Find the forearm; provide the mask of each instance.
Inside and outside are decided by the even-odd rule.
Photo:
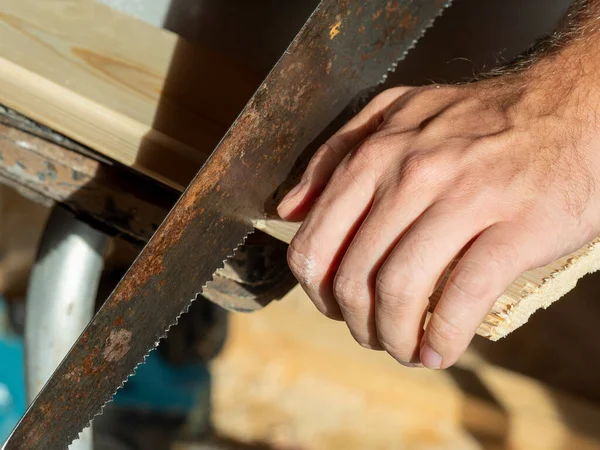
[[[479,80],[484,92],[486,86],[494,90],[494,95],[502,97],[501,101],[509,110],[511,105],[518,105],[519,108],[528,107],[535,109],[534,113],[541,116],[558,115],[575,112],[581,122],[582,126],[600,128],[600,118],[597,105],[600,105],[600,0],[575,0],[573,4],[567,11],[554,32],[534,45],[510,63],[481,76]]]
[[[559,23],[554,32],[536,43],[507,64],[482,74],[475,81],[493,78],[521,75],[525,72],[530,72],[535,68],[546,71],[550,64],[560,59],[567,65],[562,69],[574,70],[577,66],[595,64],[600,58],[600,0],[574,0],[573,4],[567,11]]]
[[[575,0],[563,18],[556,31],[552,36],[551,42],[558,47],[563,47],[578,43],[592,43],[597,39],[600,28],[599,15],[600,17],[600,0]]]

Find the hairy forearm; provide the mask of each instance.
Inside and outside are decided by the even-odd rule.
[[[552,61],[560,60],[568,65],[562,69],[571,70],[576,66],[598,64],[600,67],[600,0],[575,0],[573,4],[567,11],[553,33],[536,43],[508,64],[483,75],[483,78],[520,73],[541,66],[545,69]]]
[[[600,116],[598,108],[600,104],[600,0],[576,0],[563,17],[555,31],[534,45],[510,63],[484,74],[474,81],[481,81],[482,92],[486,92],[485,87],[491,88],[502,104],[508,109],[512,106],[531,109],[541,116],[572,114],[578,117],[583,128],[592,128],[600,130]]]
[[[552,42],[555,46],[560,47],[576,44],[595,44],[597,40],[600,29],[600,24],[599,20],[600,14],[600,0],[575,0],[573,4],[562,19],[561,23],[552,37]]]
[[[575,0],[552,35],[536,50],[539,54],[532,57],[530,75],[538,81],[538,97],[544,96],[551,97],[549,103],[559,113],[568,109],[573,110],[583,126],[598,129],[600,125],[597,106],[600,102],[600,0]]]

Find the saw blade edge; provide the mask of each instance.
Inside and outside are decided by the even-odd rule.
[[[110,400],[104,403],[99,410],[90,420],[83,430],[81,430],[75,439],[68,444],[70,445],[79,438],[82,432],[92,424],[95,418],[103,413],[104,409],[113,399],[116,394],[136,372],[138,367],[144,364],[150,353],[157,348],[161,340],[166,338],[171,328],[177,325],[181,316],[187,313],[192,303],[200,297],[204,288],[213,281],[215,273],[219,270],[223,268],[225,263],[232,257],[238,249],[244,245],[248,237],[255,232],[255,228],[251,228],[245,235],[239,245],[232,249],[231,253],[223,261],[221,266],[215,269],[212,277],[202,287],[201,291],[196,294],[195,298],[191,299],[187,306],[181,312],[173,323],[166,328],[162,336],[156,342],[152,348],[145,354],[143,358],[136,366],[133,370],[116,389]],[[442,16],[443,12],[451,6],[453,0],[445,0],[439,15],[431,20],[428,25],[423,28],[419,36],[413,40],[411,46],[404,51],[400,57],[389,67],[385,71],[378,85],[382,84],[387,80],[388,76],[396,70],[398,65],[402,62],[425,34],[429,28],[431,28],[437,19]]]
[[[206,281],[201,288],[200,292],[196,293],[195,298],[191,299],[185,308],[180,313],[174,322],[165,329],[163,335],[157,340],[152,348],[145,354],[140,362],[135,366],[133,370],[114,391],[110,399],[103,404],[102,405],[96,414],[95,413],[87,424],[68,445],[69,446],[74,442],[80,438],[83,431],[91,426],[95,418],[103,414],[104,408],[113,401],[114,397],[118,392],[136,372],[139,367],[145,363],[147,358],[151,352],[155,350],[163,339],[167,338],[170,329],[178,324],[181,317],[188,312],[193,302],[198,300],[205,288],[214,280],[214,276],[219,270],[223,268],[225,264],[245,243],[248,237],[254,233],[255,229],[251,228],[242,239],[242,240],[223,261],[221,266],[216,268],[210,280]]]

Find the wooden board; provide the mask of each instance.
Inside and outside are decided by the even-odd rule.
[[[192,45],[167,31],[153,27],[92,0],[3,0],[0,4],[0,102],[118,161],[179,189],[183,189],[218,142],[254,91],[260,80],[255,74],[202,47]]]
[[[563,449],[567,448],[588,449],[600,448],[600,410],[597,406],[556,391],[532,379],[489,365],[472,355],[462,360],[459,367],[445,372],[403,368],[386,354],[362,349],[351,337],[343,323],[333,323],[320,315],[299,288],[280,301],[257,314],[232,316],[229,325],[229,336],[224,351],[212,366],[212,391],[213,421],[216,431],[235,440],[277,448],[300,448],[308,450],[411,449]]]

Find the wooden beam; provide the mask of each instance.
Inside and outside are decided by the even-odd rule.
[[[5,183],[10,184],[20,190],[27,190],[42,199],[62,203],[77,213],[87,217],[97,224],[138,242],[146,242],[158,227],[177,198],[177,194],[142,176],[116,167],[109,166],[19,130],[0,123],[0,175]]]
[[[63,147],[57,144],[4,124],[7,116],[0,115],[0,183],[12,186],[26,196],[47,205],[57,202],[66,206],[79,216],[111,234],[120,236],[141,246],[151,237],[177,199],[177,193],[151,179],[120,166],[107,164]],[[255,235],[247,243],[246,252],[254,250],[252,258],[241,255],[232,257],[235,270],[226,263],[224,268],[216,273],[213,280],[204,290],[203,296],[222,305],[229,305],[233,309],[253,310],[285,295],[296,282],[283,264],[274,267],[274,261],[285,260],[274,255],[285,254],[285,246],[282,250]],[[22,273],[24,268],[20,260],[8,259],[15,269],[18,263]],[[61,140],[57,135],[49,134],[46,139]],[[33,124],[29,124],[40,134],[46,134]],[[14,124],[24,125],[18,118]],[[258,273],[265,276],[257,280]],[[283,245],[274,239],[275,244]],[[70,146],[74,144],[63,142]]]
[[[0,3],[0,102],[100,153],[182,191],[221,138],[261,81],[258,75],[200,46],[193,45],[170,32],[154,27],[113,10],[95,0],[5,0]],[[278,234],[278,229],[286,229],[286,223],[273,222],[266,232]]]
[[[0,102],[122,163],[179,189],[183,189],[218,142],[260,82],[260,77],[203,47],[192,45],[170,32],[153,27],[92,0],[5,0],[0,3]]]

